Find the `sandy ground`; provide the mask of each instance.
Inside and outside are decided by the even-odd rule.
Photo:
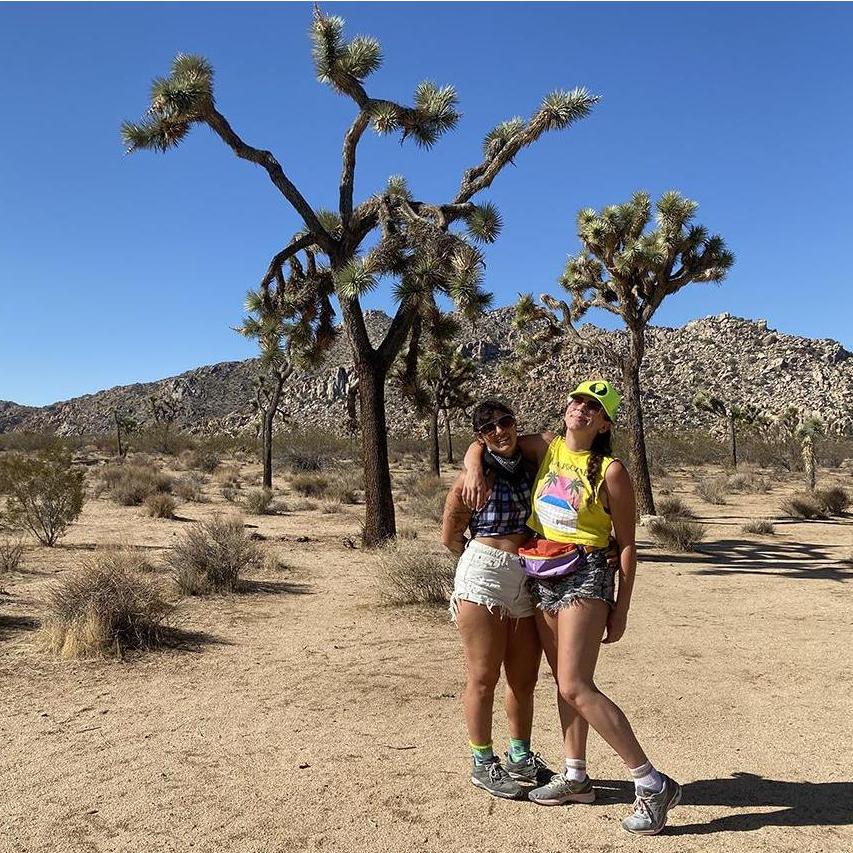
[[[850,660],[853,519],[779,524],[773,537],[744,536],[739,527],[748,518],[774,514],[787,488],[777,486],[768,495],[735,496],[723,507],[700,502],[684,473],[675,477],[677,488],[711,525],[703,554],[671,556],[651,548],[641,529],[641,566],[627,634],[602,652],[597,681],[626,711],[653,761],[684,784],[683,805],[673,811],[665,834],[654,839],[630,837],[618,825],[633,799],[624,770],[603,740],[590,736],[590,769],[599,795],[595,804],[550,808],[492,798],[470,785],[460,698],[464,676],[458,637],[440,612],[378,605],[373,555],[346,547],[344,538],[357,535],[361,506],[330,516],[311,510],[274,517],[248,517],[288,569],[258,574],[245,593],[183,601],[179,614],[184,639],[168,648],[118,661],[57,662],[40,646],[38,630],[48,585],[79,565],[93,545],[126,540],[157,549],[168,545],[187,523],[151,519],[102,498],[92,501],[60,548],[30,550],[22,571],[2,579],[0,602],[0,851],[205,851],[540,851],[795,851],[837,853],[853,849],[853,667]],[[538,688],[534,746],[554,765],[561,757],[551,677],[543,667]],[[178,514],[195,521],[225,507],[219,502],[181,505]],[[437,535],[434,526],[417,522],[424,547]],[[506,742],[501,709],[496,714],[495,744]]]

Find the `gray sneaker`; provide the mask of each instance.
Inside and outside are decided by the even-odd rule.
[[[581,782],[569,779],[564,774],[555,774],[547,784],[529,791],[528,798],[535,803],[546,806],[555,806],[571,802],[588,804],[595,801],[595,791],[588,776]]]
[[[555,775],[541,758],[539,753],[530,753],[518,762],[512,760],[507,752],[506,757],[505,767],[509,775],[515,780],[531,784],[547,784]]]
[[[474,785],[488,792],[494,796],[510,799],[520,798],[523,792],[521,787],[513,780],[502,766],[498,757],[494,757],[491,761],[481,764],[472,761],[472,771],[471,780]]]
[[[637,797],[634,803],[634,811],[622,821],[623,828],[630,833],[645,835],[656,835],[666,826],[668,811],[680,802],[682,791],[681,786],[669,777],[662,774],[664,781],[664,788],[659,792],[653,792],[640,786],[637,791]]]

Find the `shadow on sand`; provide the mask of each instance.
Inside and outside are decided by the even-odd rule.
[[[767,809],[761,812],[737,813],[719,817],[703,823],[669,825],[663,833],[667,835],[701,835],[722,832],[748,832],[771,826],[799,827],[812,826],[847,826],[853,824],[853,782],[826,782],[818,783],[782,781],[765,778],[755,774],[738,772],[728,778],[700,780],[683,785],[682,803],[691,806],[722,806],[731,808]],[[633,784],[624,781],[595,780],[596,794],[602,794],[604,801],[633,802]]]
[[[722,575],[732,573],[775,575],[788,578],[845,581],[853,579],[853,566],[849,561],[835,559],[828,549],[806,543],[788,542],[783,543],[755,542],[740,540],[720,540],[699,545],[698,552],[688,554],[643,554],[641,562],[661,562],[692,565],[696,574],[709,575]]]
[[[191,630],[168,626],[161,629],[158,645],[159,648],[183,652],[200,653],[204,651],[206,647],[215,646],[230,646],[235,644],[231,641],[205,631]]]
[[[312,587],[307,584],[285,581],[273,580],[241,579],[235,591],[237,594],[252,595],[306,595],[313,593]]]
[[[0,613],[0,640],[6,639],[14,634],[37,630],[41,626],[41,622],[37,619],[33,617],[13,614],[4,614]]]

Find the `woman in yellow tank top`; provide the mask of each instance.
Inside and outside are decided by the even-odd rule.
[[[668,811],[681,800],[681,786],[651,765],[623,712],[593,682],[600,644],[618,642],[626,628],[636,566],[634,489],[625,466],[612,456],[611,427],[621,399],[616,391],[605,381],[589,381],[581,383],[569,397],[564,417],[565,436],[543,433],[518,438],[523,455],[538,465],[528,526],[538,535],[520,552],[530,564],[529,588],[537,607],[536,619],[543,647],[557,683],[559,714],[564,737],[565,771],[527,794],[531,800],[542,805],[595,801],[594,788],[586,772],[586,742],[590,724],[623,760],[635,781],[636,797],[633,812],[623,820],[623,829],[636,834],[657,834],[665,827]],[[476,446],[472,444],[465,458],[467,474],[462,497],[473,507],[481,506],[486,497]],[[618,549],[618,590],[615,567],[608,566],[606,551],[612,530]]]

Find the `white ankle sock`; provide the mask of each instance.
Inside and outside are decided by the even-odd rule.
[[[580,782],[584,781],[587,777],[587,764],[584,759],[566,759],[564,774],[568,780]]]
[[[637,768],[629,769],[635,785],[635,789],[641,786],[646,789],[655,792],[663,790],[664,784],[663,777],[648,760],[646,763]]]

